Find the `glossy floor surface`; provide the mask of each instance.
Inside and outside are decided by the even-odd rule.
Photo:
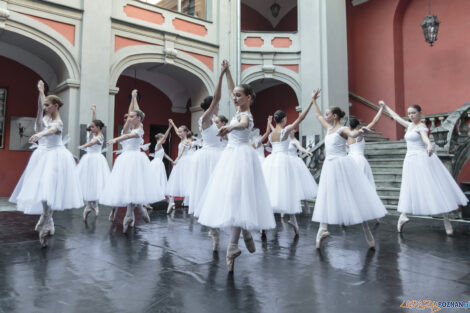
[[[403,235],[396,234],[397,216],[387,216],[377,225],[370,223],[377,242],[376,251],[369,250],[360,225],[345,228],[337,226],[330,227],[331,235],[320,250],[315,249],[315,237],[318,225],[310,221],[310,214],[299,215],[300,237],[295,238],[291,227],[277,216],[277,228],[268,232],[266,241],[254,232],[257,251],[251,255],[240,240],[241,255],[236,261],[234,275],[228,274],[225,263],[225,249],[228,243],[228,230],[222,230],[220,252],[213,255],[208,231],[180,209],[170,216],[166,215],[163,205],[150,213],[151,223],[146,225],[137,214],[136,227],[127,234],[122,234],[123,208],[112,225],[107,219],[109,209],[103,207],[98,218],[90,216],[87,225],[82,222],[81,209],[55,213],[56,235],[50,238],[48,248],[42,249],[33,230],[38,216],[27,216],[17,212],[0,212],[0,312],[254,312],[418,312],[414,309],[400,307],[405,300],[470,301],[470,224],[453,222],[456,234],[447,238],[441,220],[412,218]],[[441,312],[456,312],[461,310],[442,308]],[[420,312],[432,312],[426,309]]]

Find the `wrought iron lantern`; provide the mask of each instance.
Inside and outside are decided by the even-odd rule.
[[[274,17],[276,18],[279,14],[281,8],[279,4],[275,2],[275,3],[272,4],[270,8],[271,12],[273,16]]]
[[[440,147],[442,147],[446,145],[447,143],[447,138],[449,130],[448,130],[441,126],[439,126],[432,130],[431,133],[434,139],[434,142]]]
[[[431,15],[431,7],[430,0],[429,0],[428,5],[428,16],[425,17],[421,25],[425,38],[426,42],[428,42],[432,47],[435,40],[436,42],[440,23],[436,15]]]

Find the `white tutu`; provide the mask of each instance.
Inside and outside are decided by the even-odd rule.
[[[344,156],[325,160],[322,169],[316,202],[312,220],[318,222],[329,224],[352,225],[383,217],[387,212],[375,190],[357,166],[353,159],[348,156]]]
[[[42,145],[38,145],[38,148],[34,149],[31,155],[26,167],[15,188],[8,201],[12,203],[17,203],[18,196],[23,186],[24,179],[31,173],[32,169],[36,168],[39,161],[43,154],[47,151],[46,147]],[[42,203],[37,203],[37,207],[31,209],[32,211],[37,212],[42,212]]]
[[[323,165],[321,173],[319,187],[312,220],[317,222],[329,224],[352,225],[362,223],[362,222],[383,217],[387,212],[376,192],[365,176],[360,170],[353,159],[346,154],[346,140],[340,134],[345,127],[341,127],[337,131],[330,134],[331,128],[325,138],[325,146],[326,158]]]
[[[365,145],[365,140],[366,139],[362,138],[358,141],[357,138],[355,143],[349,145],[349,156],[351,156],[356,163],[360,170],[361,170],[372,185],[375,190],[376,187],[372,171],[368,161],[367,160],[364,155]]]
[[[31,170],[30,174],[24,177],[23,186],[17,198],[17,209],[27,214],[41,214],[43,211],[41,202],[46,201],[48,206],[55,211],[74,208],[79,208],[83,206],[83,199],[75,161],[71,153],[62,145],[49,148],[41,155],[36,164]]]
[[[152,174],[154,178],[153,180],[156,188],[159,190],[166,190],[167,180],[167,178],[165,166],[163,162],[160,158],[156,157],[150,162],[150,165],[152,173]]]
[[[250,132],[253,127],[253,116],[247,112],[240,112],[232,118],[231,124],[238,123],[238,119],[242,114],[249,117],[249,127],[242,130],[234,130],[228,134],[229,141],[218,162],[208,182],[199,204],[201,210],[199,220],[201,224],[214,228],[230,226],[237,226],[246,229],[270,229],[275,227],[275,222],[260,162],[256,152],[249,143]]]
[[[190,179],[192,177],[191,173],[192,159],[191,161],[192,156],[184,155],[178,160],[177,164],[173,168],[167,183],[166,190],[165,194],[169,196],[178,197],[184,197],[189,195]]]
[[[199,206],[199,202],[203,193],[207,187],[207,183],[219,160],[222,153],[222,150],[219,148],[202,148],[195,153],[194,157],[193,170],[193,175],[194,179],[190,185],[189,202],[189,206],[188,213],[192,214],[196,217],[200,216],[201,207]]]
[[[302,159],[297,156],[290,155],[289,157],[293,167],[297,174],[298,179],[299,179],[303,194],[301,200],[305,200],[316,198],[318,190],[318,186],[310,171],[302,160]]]
[[[101,153],[93,152],[87,152],[81,159],[77,167],[78,174],[84,201],[97,201],[100,197],[108,180],[110,173],[108,164],[105,158]]]
[[[458,186],[454,179],[442,163],[438,157],[434,154],[429,157],[426,151],[420,151],[406,156],[403,165],[402,180],[399,201],[397,211],[417,215],[432,215],[446,213],[458,209],[459,205],[467,205],[468,199]]]
[[[272,208],[275,213],[279,213],[294,214],[302,212],[301,205],[301,201],[304,195],[300,177],[289,157],[286,152],[273,152],[264,161],[262,167],[269,195]],[[272,144],[278,144],[276,142]]]

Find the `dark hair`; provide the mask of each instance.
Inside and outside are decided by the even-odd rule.
[[[280,123],[281,122],[283,118],[287,116],[285,112],[282,110],[277,110],[274,114],[274,119],[276,123]]]
[[[241,84],[236,87],[238,87],[242,88],[245,95],[247,96],[251,96],[251,99],[250,104],[253,104],[256,97],[256,94],[253,89],[249,84]]]
[[[205,97],[200,105],[204,112],[205,111],[210,107],[210,106],[213,100],[213,96],[208,96],[206,97]]]
[[[46,101],[49,100],[54,104],[57,104],[59,108],[63,106],[63,101],[60,97],[53,95],[49,95],[46,97]]]
[[[360,123],[357,119],[353,118],[349,120],[349,124],[351,128],[351,129],[355,129]]]
[[[103,129],[105,125],[104,124],[101,120],[93,120],[92,123],[96,124],[94,125],[100,128],[101,129]]]
[[[228,119],[223,115],[219,115],[218,117],[221,123],[227,124],[228,123]]]
[[[329,109],[332,114],[336,114],[339,118],[340,119],[344,117],[345,115],[345,113],[341,108],[337,107],[333,107]]]
[[[157,141],[164,137],[164,134],[162,133],[158,133],[154,136],[157,140]]]
[[[184,132],[188,135],[189,131],[188,127],[184,125],[183,125],[178,128],[182,128]]]
[[[126,119],[126,121],[128,117],[128,113],[125,113],[123,117],[123,119]]]
[[[145,116],[144,112],[138,109],[134,109],[132,112],[136,113],[140,118],[141,120],[142,123],[143,121],[145,117]]]
[[[187,134],[187,138],[192,138],[193,136],[193,132],[189,130],[188,130]]]
[[[422,109],[421,108],[418,104],[413,104],[409,106],[409,108],[413,108],[415,109],[419,112],[421,112]]]

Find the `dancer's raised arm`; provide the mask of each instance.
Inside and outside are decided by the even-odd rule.
[[[401,125],[405,127],[408,127],[410,124],[411,123],[407,121],[401,117],[387,105],[386,105],[384,101],[385,110],[386,109],[388,113],[392,116],[392,118],[396,121]]]
[[[233,95],[233,91],[235,87],[235,84],[232,77],[228,61],[227,63],[226,76],[228,88],[229,90],[229,94],[231,98]]]
[[[91,108],[92,112],[92,120],[98,120],[96,110],[96,105],[92,104]]]
[[[170,125],[167,130],[164,134],[164,136],[157,141],[157,145],[155,151],[155,152],[160,150],[161,149],[163,144],[166,140],[171,130],[171,128],[172,126]]]
[[[232,131],[233,130],[241,130],[249,127],[249,117],[246,115],[241,115],[239,120],[238,123],[235,123],[231,125],[221,127],[217,135],[222,137],[226,135]]]
[[[38,85],[37,85],[39,93],[38,100],[38,105],[37,114],[35,122],[35,131],[38,132],[42,131],[44,127],[43,120],[44,104],[46,97],[44,91],[44,84],[42,80],[39,80]]]
[[[305,118],[314,103],[316,104],[316,100],[319,98],[321,89],[315,89],[312,94],[312,98],[309,104],[306,109],[302,111],[302,112],[294,122],[286,127],[286,136],[288,136],[289,132],[297,128],[300,124]],[[321,117],[323,118],[323,117],[320,112]],[[324,122],[329,125],[326,121]],[[318,108],[317,104],[316,107]]]
[[[303,147],[302,146],[298,140],[294,140],[293,143],[293,144],[297,149],[303,153],[309,155],[307,156],[311,156],[314,155]]]
[[[107,144],[110,145],[120,142],[127,139],[139,137],[139,136],[137,133],[133,132],[128,132],[130,133],[126,133],[118,137],[108,140]]]
[[[178,127],[177,127],[172,119],[170,119],[168,120],[171,126],[173,126],[174,129],[177,134],[178,132]]]
[[[322,91],[318,89],[313,92],[312,101],[314,110],[316,114],[316,116],[323,128],[328,130],[331,126],[325,119],[322,113],[317,104],[316,99],[314,96],[316,91]]]
[[[365,128],[366,128],[369,130],[371,130],[379,120],[382,114],[385,107],[385,102],[381,100],[380,99],[379,104],[380,108],[377,113],[373,119]]]
[[[214,114],[217,115],[218,113],[219,108],[219,104],[221,97],[221,88],[223,77],[229,65],[227,60],[223,60],[222,64],[222,68],[215,91],[213,97],[212,101],[208,109],[203,113],[202,118],[202,129],[206,129],[212,125],[212,120],[211,116]]]
[[[129,107],[128,114],[129,114],[134,110],[140,110],[140,109],[137,98],[138,94],[138,90],[137,89],[133,89],[131,93],[131,101]]]

